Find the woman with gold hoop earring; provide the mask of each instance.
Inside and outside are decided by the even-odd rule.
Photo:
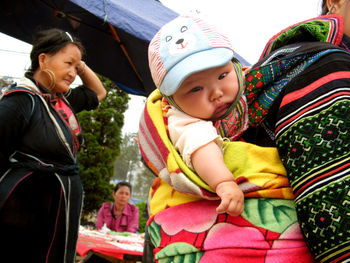
[[[11,258],[16,257],[16,262],[27,262],[74,263],[82,203],[83,190],[79,174],[79,168],[77,160],[77,152],[82,141],[82,131],[75,114],[80,111],[95,109],[106,95],[105,89],[97,76],[82,60],[84,49],[81,43],[67,32],[57,29],[51,29],[38,32],[34,35],[33,47],[30,55],[31,61],[31,67],[19,82],[5,90],[0,102],[0,225],[2,258]],[[84,84],[73,89],[69,88],[78,74]],[[21,253],[17,253],[19,244]]]

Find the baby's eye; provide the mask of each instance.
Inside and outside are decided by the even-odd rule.
[[[221,74],[218,78],[220,80],[226,77],[227,75],[226,71],[225,73]]]
[[[202,90],[203,88],[199,86],[197,87],[192,88],[189,92],[192,93],[198,92]]]
[[[69,65],[71,65],[73,63],[69,61],[65,62]]]

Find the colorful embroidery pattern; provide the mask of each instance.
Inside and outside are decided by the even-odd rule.
[[[350,88],[342,88],[334,91],[324,97],[328,99],[322,103],[315,99],[312,104],[302,115],[299,110],[294,110],[295,115],[300,114],[299,118],[292,121],[285,130],[277,139],[277,143],[282,152],[281,158],[289,172],[288,177],[291,183],[296,199],[297,213],[300,219],[302,229],[310,249],[317,259],[326,262],[345,257],[349,257],[350,241],[350,228],[347,227],[350,213],[350,177],[349,168],[350,150],[344,152],[344,149],[350,149],[350,135],[348,131],[350,127]]]

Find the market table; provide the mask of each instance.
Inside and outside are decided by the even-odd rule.
[[[131,233],[123,233],[111,231],[106,233],[104,233],[94,230],[89,230],[80,226],[78,242],[77,245],[77,253],[82,257],[86,257],[91,255],[92,253],[107,260],[111,262],[119,262],[123,260],[131,262],[141,261],[142,257],[143,248],[144,240],[143,235]]]

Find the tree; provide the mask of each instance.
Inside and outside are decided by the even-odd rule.
[[[141,202],[137,204],[137,206],[139,209],[139,227],[138,229],[139,233],[144,233],[145,231],[145,229],[147,221],[148,218],[143,215],[144,209],[145,211],[146,205],[147,205],[145,201],[143,202]]]
[[[114,174],[113,178],[119,180],[124,180],[130,182],[133,186],[133,197],[143,200],[147,200],[148,192],[154,178],[154,176],[143,164],[141,160],[141,154],[139,149],[138,144],[134,138],[138,135],[134,133],[129,133],[124,136],[122,142],[120,149],[120,154],[117,159],[115,163],[115,167]]]
[[[129,133],[124,135],[120,148],[121,154],[117,157],[117,161],[115,162],[114,175],[113,177],[118,180],[129,181],[131,184],[133,180],[133,173],[140,168],[139,167],[140,156],[137,143],[134,138],[138,135],[135,133]]]
[[[90,213],[97,210],[101,205],[102,202],[111,199],[111,194],[114,188],[110,183],[113,173],[114,162],[117,156],[120,154],[121,132],[124,122],[124,112],[126,111],[129,98],[128,94],[116,86],[113,82],[106,78],[98,75],[107,91],[107,97],[100,102],[98,109],[91,111],[82,111],[77,115],[82,127],[84,137],[84,141],[78,154],[79,162],[81,170],[81,177],[84,189],[84,206],[82,219]]]

